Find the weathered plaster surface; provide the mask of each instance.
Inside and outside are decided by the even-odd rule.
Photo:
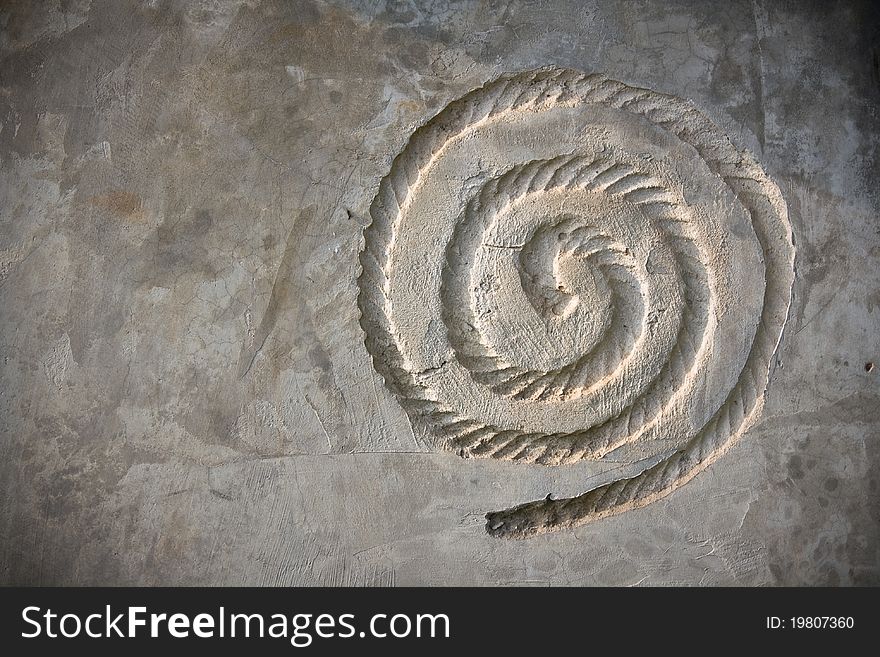
[[[880,584],[880,414],[880,300],[878,16],[869,3],[689,2],[92,2],[6,3],[0,13],[0,582],[33,584]],[[501,461],[465,460],[433,448],[430,436],[411,422],[373,368],[358,320],[358,258],[375,191],[411,133],[454,100],[502,73],[550,65],[592,72],[691,100],[740,147],[749,149],[783,191],[797,248],[794,300],[761,418],[722,460],[674,494],[650,506],[580,527],[513,542],[487,536],[482,513],[532,499],[576,494],[607,479],[611,465],[542,467]]]

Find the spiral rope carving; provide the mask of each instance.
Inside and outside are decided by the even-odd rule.
[[[645,306],[643,297],[650,292],[633,272],[635,264],[627,248],[592,226],[579,225],[575,219],[567,219],[558,223],[540,227],[523,247],[520,257],[520,275],[522,287],[534,309],[547,321],[569,317],[580,301],[579,297],[566,290],[540,261],[547,252],[555,252],[554,262],[569,253],[591,263],[600,275],[602,292],[611,297],[611,318],[602,327],[596,346],[573,363],[551,372],[526,371],[504,362],[497,356],[482,356],[496,368],[490,372],[480,372],[481,359],[468,360],[467,364],[475,379],[488,384],[498,393],[511,395],[517,399],[548,399],[552,397],[569,398],[596,385],[607,372],[617,370],[624,356],[631,352],[644,326]],[[632,309],[624,313],[620,309]]]
[[[474,229],[496,218],[500,209],[513,203],[517,196],[560,188],[578,187],[587,190],[600,190],[645,207],[670,234],[673,245],[687,237],[675,235],[680,217],[663,211],[680,205],[650,177],[634,172],[624,164],[605,161],[582,162],[583,158],[568,157],[544,162],[532,162],[514,168],[484,187],[478,197],[468,204],[465,219],[456,225],[459,230],[450,242],[447,257],[450,268],[443,281],[464,281],[467,277],[465,272],[472,259],[477,240],[471,239],[470,250],[463,244],[462,234],[467,228],[473,237],[480,238]],[[461,288],[456,295],[445,286],[441,290],[452,336],[462,338],[456,352],[477,381],[488,385],[501,394],[509,394],[518,399],[545,399],[554,394],[566,399],[599,380],[604,372],[615,368],[608,361],[619,360],[624,344],[620,338],[630,338],[629,330],[642,327],[616,326],[604,335],[613,339],[596,354],[606,362],[596,363],[592,353],[583,355],[576,361],[556,370],[537,372],[515,367],[493,352],[490,346],[482,342],[476,331],[464,327],[472,327],[476,321]],[[622,279],[619,274],[610,280],[617,296],[625,296],[627,283],[633,288],[632,276]],[[687,357],[679,353],[671,368],[681,374],[688,368],[677,360]],[[701,272],[687,271],[687,280],[704,278]],[[688,335],[698,335],[700,331],[691,327]],[[599,255],[607,257],[610,252],[602,251]],[[587,244],[580,247],[585,254]],[[688,341],[687,334],[680,338]]]
[[[549,68],[504,76],[452,103],[412,135],[378,188],[360,257],[359,304],[366,345],[375,367],[411,418],[432,427],[442,446],[464,457],[492,457],[550,466],[601,458],[618,448],[689,429],[672,455],[634,477],[610,482],[571,499],[537,501],[487,515],[487,531],[494,536],[519,537],[576,525],[649,504],[689,481],[721,455],[758,415],[790,304],[794,257],[791,230],[782,194],[750,155],[740,151],[692,105],[677,98],[571,70]],[[673,160],[658,160],[654,145],[625,150],[606,137],[589,134],[551,153],[547,140],[516,150],[523,121],[564,141],[581,112],[587,125],[614,115],[699,161],[707,192],[691,192]],[[714,344],[735,335],[745,345],[729,390],[701,390],[703,397],[719,399],[700,426],[690,427],[676,416],[718,365]],[[442,326],[433,348],[400,313],[420,313],[417,293],[407,289],[410,280],[424,272],[430,326]],[[445,204],[437,202],[452,172],[471,166],[480,186]],[[745,316],[736,318],[736,281],[755,266],[763,270],[763,289],[750,290]],[[462,156],[471,140],[504,144],[491,167]],[[534,425],[573,404],[578,410],[557,417],[585,417],[581,426]],[[419,221],[433,221],[445,244],[413,239]],[[505,329],[504,305],[518,305],[528,330]],[[531,346],[552,335],[569,351]],[[728,239],[751,245],[742,265]],[[506,231],[517,239],[493,244],[492,236]],[[510,353],[519,342],[534,363]],[[482,403],[499,405],[481,418]],[[576,290],[563,278],[573,270]],[[568,198],[577,208],[565,210]]]

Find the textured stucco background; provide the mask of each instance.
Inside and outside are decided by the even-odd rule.
[[[10,584],[434,584],[740,585],[880,583],[880,207],[878,149],[880,142],[880,18],[869,2],[280,2],[58,0],[0,4],[0,582]],[[552,469],[434,454],[373,370],[358,322],[356,282],[363,227],[380,180],[412,131],[454,99],[501,73],[545,65],[582,69],[692,100],[739,145],[752,151],[781,188],[788,204],[798,250],[793,304],[763,416],[728,455],[684,488],[654,505],[579,528],[514,542],[485,534],[482,513],[546,495],[579,493],[602,478],[575,467]]]

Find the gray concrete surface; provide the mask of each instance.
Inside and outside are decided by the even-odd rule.
[[[0,582],[5,584],[506,585],[840,585],[880,583],[880,389],[880,195],[877,184],[880,137],[880,19],[868,2],[221,2],[59,0],[0,4]],[[412,421],[374,368],[359,320],[358,275],[371,202],[410,135],[453,101],[504,73],[548,66],[572,68],[690,100],[738,147],[748,149],[783,193],[797,251],[791,309],[760,415],[728,453],[682,488],[645,508],[519,541],[488,536],[483,514],[530,500],[579,494],[636,466],[603,461],[554,466],[464,458],[439,448],[430,429]]]

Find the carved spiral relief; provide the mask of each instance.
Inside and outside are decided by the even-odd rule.
[[[414,133],[379,186],[360,258],[359,303],[366,344],[376,368],[411,418],[431,426],[439,444],[465,457],[489,457],[548,465],[569,463],[653,452],[661,460],[634,477],[613,481],[573,498],[533,502],[487,515],[487,529],[492,535],[518,537],[579,524],[647,504],[682,486],[724,452],[760,413],[772,361],[787,317],[793,279],[794,250],[786,206],[777,187],[748,153],[737,150],[714,124],[684,100],[576,71],[548,68],[500,77],[454,102]]]

